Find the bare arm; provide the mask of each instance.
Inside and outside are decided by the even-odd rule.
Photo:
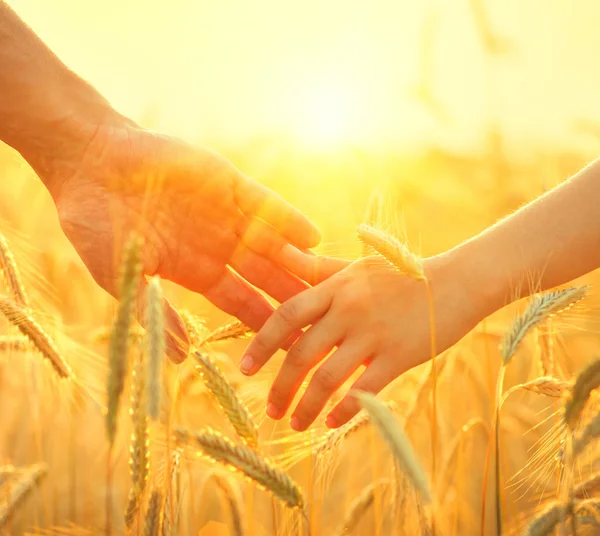
[[[282,247],[291,242],[301,248],[311,247],[319,241],[319,231],[300,213],[274,193],[242,173],[223,157],[206,148],[194,146],[176,138],[145,130],[115,111],[96,90],[68,69],[37,37],[6,4],[0,0],[0,139],[19,151],[40,177],[54,199],[62,228],[98,284],[113,295],[117,294],[118,268],[124,244],[133,229],[144,238],[143,267],[145,275],[156,274],[203,295],[219,308],[237,317],[254,329],[258,329],[273,311],[273,307],[255,287],[262,289],[278,301],[284,301],[306,288],[306,284],[280,266],[275,260]],[[168,353],[176,362],[185,359],[188,347],[187,333],[176,310],[168,304]],[[143,318],[145,288],[142,284],[139,295],[139,317]]]
[[[54,191],[54,182],[61,176],[75,173],[69,167],[80,161],[99,124],[125,121],[94,88],[68,69],[6,3],[0,1],[0,139],[21,153],[39,175],[46,185]]]
[[[283,264],[316,286],[303,292],[282,305],[251,342],[242,363],[242,370],[249,374],[256,373],[288,337],[297,330],[310,326],[291,347],[269,393],[268,412],[274,419],[282,418],[311,368],[318,367],[292,417],[291,426],[301,431],[309,426],[325,406],[326,402],[362,364],[367,367],[353,387],[377,393],[406,370],[426,361],[430,355],[429,323],[427,297],[423,283],[401,275],[380,259],[370,257],[353,263],[336,259],[308,256],[288,246],[282,252]],[[568,282],[600,266],[600,162],[595,162],[561,185],[470,240],[445,253],[425,260],[424,268],[433,290],[438,352],[444,351],[463,337],[482,319],[515,299]],[[330,413],[327,423],[333,427],[341,426],[359,410],[354,397],[345,397]],[[331,356],[321,362],[333,350]]]

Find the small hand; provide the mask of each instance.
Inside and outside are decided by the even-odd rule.
[[[63,173],[60,180],[50,181],[62,228],[98,284],[115,297],[118,292],[119,266],[124,244],[135,229],[144,239],[143,268],[146,275],[158,275],[203,295],[219,308],[235,316],[254,329],[260,328],[274,309],[252,284],[282,303],[308,286],[273,261],[284,244],[290,242],[302,248],[310,247],[319,241],[318,231],[307,219],[271,191],[244,175],[223,157],[207,149],[194,147],[180,140],[143,129],[128,123],[98,128],[78,161],[62,164],[61,169],[73,169],[72,174]],[[188,338],[180,318],[173,307],[168,305],[169,356],[177,363],[187,356]],[[139,309],[143,308],[145,280],[140,291]]]
[[[267,414],[275,419],[282,419],[311,369],[320,365],[312,377],[291,418],[290,426],[299,431],[306,429],[321,412],[332,395],[362,366],[367,367],[351,388],[377,393],[402,373],[426,361],[430,356],[430,333],[428,301],[425,284],[400,274],[386,261],[378,257],[369,257],[353,263],[303,254],[288,246],[283,251],[284,264],[307,281],[318,284],[292,298],[279,307],[250,344],[242,363],[242,370],[249,374],[255,374],[292,334],[310,325],[291,346],[278,373],[268,396]],[[444,350],[456,342],[476,324],[477,320],[469,299],[446,270],[445,262],[441,257],[425,260],[425,270],[430,278],[434,296],[438,352]],[[330,428],[340,427],[356,414],[359,408],[354,397],[346,396],[331,411],[326,422]]]

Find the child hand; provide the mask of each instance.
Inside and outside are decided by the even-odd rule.
[[[280,306],[249,345],[241,364],[242,371],[249,375],[255,374],[285,342],[296,333],[301,333],[290,348],[268,396],[267,414],[277,420],[284,416],[307,374],[337,347],[315,372],[290,421],[291,427],[299,432],[308,428],[325,406],[328,400],[362,364],[366,369],[351,388],[377,393],[405,371],[426,361],[430,356],[430,337],[429,308],[425,283],[402,275],[386,261],[378,257],[368,257],[353,263],[295,252],[288,248],[285,261],[286,267],[315,286],[300,293]],[[443,351],[463,337],[479,320],[472,298],[449,273],[446,257],[435,257],[425,261],[425,271],[433,290],[436,317],[437,351]],[[330,413],[326,422],[330,428],[340,427],[361,409],[353,397],[347,396]],[[306,332],[297,331],[310,325]]]

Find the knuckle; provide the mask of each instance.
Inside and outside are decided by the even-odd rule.
[[[297,316],[297,308],[296,304],[292,301],[288,301],[283,304],[278,308],[277,313],[278,317],[284,324],[289,325],[293,325]]]
[[[287,354],[286,359],[287,364],[288,364],[294,368],[302,368],[305,363],[304,352],[301,344],[293,344],[290,348]]]
[[[318,388],[322,391],[327,391],[327,392],[335,390],[338,384],[338,380],[335,374],[329,370],[325,368],[321,368],[315,373],[313,377],[313,381]]]
[[[270,391],[269,396],[269,401],[280,407],[284,406],[287,401],[287,396],[277,385],[273,385]]]

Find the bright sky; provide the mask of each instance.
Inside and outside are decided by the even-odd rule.
[[[574,9],[572,2],[561,0],[504,0],[500,3],[482,0],[444,0],[421,2],[410,0],[251,0],[10,0],[16,10],[69,66],[94,84],[121,111],[137,119],[152,117],[153,126],[193,140],[243,141],[257,135],[281,133],[310,144],[323,145],[341,142],[407,144],[431,138],[465,147],[481,139],[481,127],[491,119],[497,119],[514,143],[545,141],[576,143],[587,136],[573,128],[574,120],[600,120],[600,71],[598,67],[600,2],[581,0]],[[483,44],[490,30],[508,42],[509,54],[492,57]]]

